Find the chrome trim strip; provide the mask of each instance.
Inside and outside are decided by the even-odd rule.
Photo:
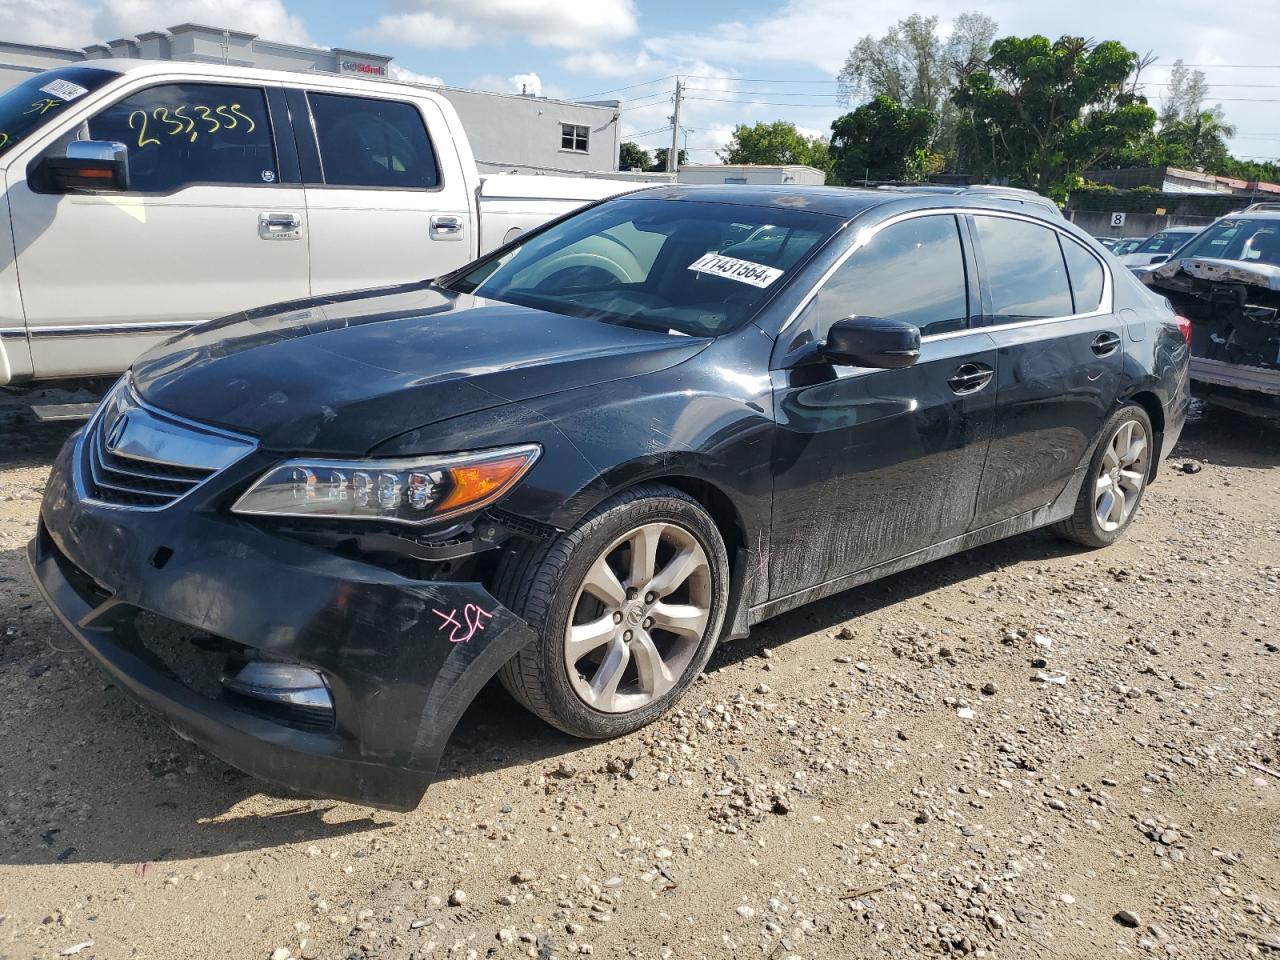
[[[1016,329],[1022,327],[1109,314],[1113,312],[1113,277],[1109,266],[1068,231],[1050,221],[1015,211],[990,209],[983,207],[929,207],[903,212],[859,232],[854,242],[823,274],[792,312],[779,330],[779,336],[786,332],[811,303],[819,291],[845,262],[883,229],[903,221],[931,215],[977,215],[1001,217],[1023,221],[1051,229],[1081,246],[1095,258],[1104,271],[1104,288],[1098,309],[1089,312],[1062,317],[1042,318],[1014,323],[975,327],[921,337],[922,343],[956,336],[983,330],[987,331]]]
[[[27,333],[25,328],[0,328],[0,341],[7,340],[27,340]]]
[[[150,323],[131,323],[79,325],[35,326],[29,328],[29,334],[34,339],[44,339],[62,337],[82,337],[132,335],[142,335],[184,331],[204,321],[169,321]]]

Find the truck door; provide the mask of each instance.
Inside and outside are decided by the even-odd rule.
[[[125,143],[130,161],[130,189],[122,193],[47,194],[27,181],[27,164],[11,166],[8,186],[18,267],[35,375],[39,378],[117,373],[150,345],[192,324],[254,306],[305,296],[309,293],[306,208],[281,90],[260,85],[155,81],[126,93],[47,149],[57,149],[76,137]],[[269,109],[269,92],[279,109]]]
[[[311,289],[318,294],[415,281],[437,276],[457,268],[474,257],[476,240],[469,192],[456,151],[434,141],[430,131],[447,132],[442,112],[432,102],[314,90],[289,92],[294,113],[309,112],[314,140],[305,135],[306,124],[297,124],[311,230]]]

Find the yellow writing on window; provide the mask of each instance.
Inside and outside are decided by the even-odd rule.
[[[181,104],[173,107],[157,106],[149,113],[142,109],[132,111],[127,120],[129,129],[137,133],[136,145],[140,149],[153,145],[162,145],[163,141],[157,135],[163,133],[170,137],[182,137],[194,144],[202,133],[211,136],[227,131],[242,129],[245,134],[252,134],[256,129],[256,122],[244,111],[238,102],[213,106]]]
[[[44,98],[33,103],[24,113],[24,115],[34,114],[43,115],[52,109],[59,107],[63,105],[63,101],[51,98]]]

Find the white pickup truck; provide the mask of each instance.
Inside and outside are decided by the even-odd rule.
[[[459,117],[445,97],[422,86],[194,63],[110,59],[45,71],[0,97],[0,384],[119,373],[152,343],[194,324],[256,305],[438,276],[530,228],[592,201],[637,188],[631,181],[479,173]]]

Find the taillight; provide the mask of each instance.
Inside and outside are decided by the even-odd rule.
[[[1190,319],[1181,315],[1176,315],[1175,318],[1179,329],[1187,343],[1190,344],[1192,333],[1192,324]]]

